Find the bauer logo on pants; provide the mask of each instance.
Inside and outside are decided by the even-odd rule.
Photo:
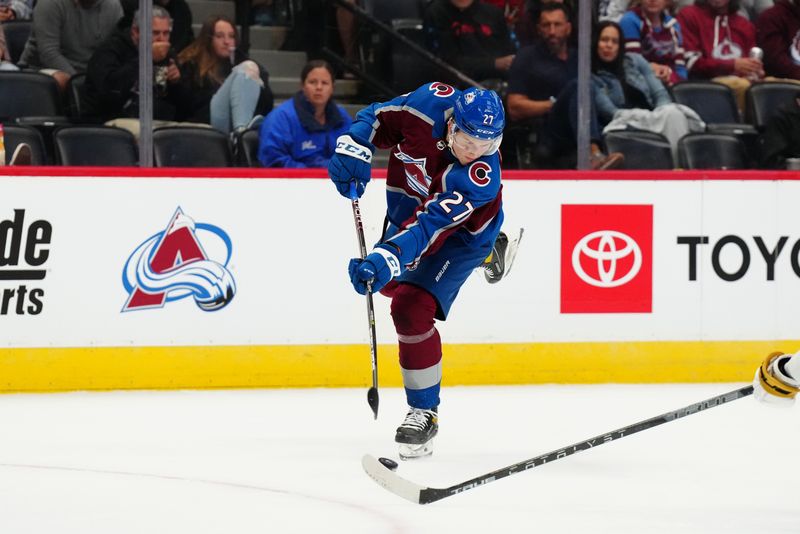
[[[652,205],[562,205],[561,238],[561,313],[650,313],[652,309],[652,239],[653,217]]]
[[[153,235],[140,244],[127,260],[123,270],[123,284],[129,295],[122,311],[128,311],[162,307],[168,302],[191,296],[199,308],[205,311],[216,311],[227,305],[234,297],[236,290],[234,279],[227,267],[231,257],[232,247],[230,237],[220,228],[209,224],[197,223],[178,208],[164,230]]]

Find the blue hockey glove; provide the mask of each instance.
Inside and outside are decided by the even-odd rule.
[[[365,259],[355,258],[351,259],[348,268],[351,281],[356,291],[362,295],[367,293],[367,283],[372,282],[372,292],[379,292],[392,278],[402,274],[398,258],[392,250],[387,245],[378,245]]]
[[[370,143],[350,134],[340,135],[337,141],[337,146],[328,166],[328,174],[342,196],[352,199],[351,190],[355,188],[355,193],[359,198],[363,195],[366,185],[370,179],[371,164],[374,146]],[[351,182],[355,187],[351,188]]]

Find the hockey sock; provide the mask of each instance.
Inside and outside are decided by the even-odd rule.
[[[408,284],[400,284],[393,295],[391,311],[399,341],[399,358],[408,404],[414,408],[431,409],[438,406],[441,377],[441,341],[438,331],[433,324],[437,306],[434,296],[422,289]]]

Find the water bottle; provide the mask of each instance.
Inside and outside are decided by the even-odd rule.
[[[754,59],[759,61],[763,61],[763,57],[764,53],[762,48],[758,47],[752,47],[749,51],[748,56],[750,59]],[[757,81],[761,78],[756,74],[752,74],[748,76],[749,80],[753,81]]]

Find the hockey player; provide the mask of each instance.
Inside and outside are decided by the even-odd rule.
[[[789,404],[794,402],[795,397],[800,390],[800,354],[786,354],[779,352],[770,353],[755,374],[754,383],[754,396],[759,400],[768,402]]]
[[[491,254],[503,220],[499,147],[505,122],[503,105],[495,92],[476,88],[460,91],[446,84],[434,82],[386,102],[372,104],[358,113],[349,133],[340,137],[327,171],[341,195],[362,195],[370,178],[371,159],[376,147],[392,149],[386,180],[387,226],[380,241],[365,259],[351,259],[349,266],[350,279],[357,292],[365,294],[367,285],[391,298],[391,313],[398,336],[400,365],[409,409],[395,436],[402,460],[432,454],[432,438],[437,434],[442,350],[434,319],[445,320],[460,288],[472,271]]]

